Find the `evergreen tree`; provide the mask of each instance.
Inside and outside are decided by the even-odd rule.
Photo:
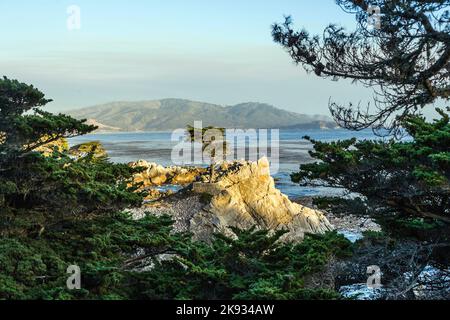
[[[202,147],[202,151],[203,155],[210,158],[210,183],[214,182],[216,161],[219,160],[223,160],[227,152],[227,146],[225,134],[225,128],[220,128],[209,126],[200,130],[195,128],[189,125],[186,130],[187,136],[187,140],[191,142],[201,143]]]
[[[135,187],[127,188],[133,172],[139,169],[132,169],[125,165],[112,165],[105,156],[100,158],[94,156],[97,148],[88,152],[86,157],[70,157],[67,153],[67,147],[60,148],[57,142],[72,137],[88,133],[97,128],[63,114],[56,115],[40,109],[52,100],[45,98],[44,94],[32,86],[4,77],[0,82],[0,208],[3,215],[10,214],[17,215],[17,210],[25,210],[27,217],[35,216],[28,221],[32,229],[41,229],[45,226],[60,221],[63,217],[84,215],[112,208],[121,208],[126,205],[140,203],[141,195],[133,192]],[[53,146],[53,152],[49,150]]]
[[[354,31],[348,32],[342,27],[332,24],[325,29],[322,36],[311,36],[306,30],[294,31],[291,17],[287,17],[283,24],[275,24],[272,31],[274,40],[285,48],[295,62],[318,76],[335,80],[349,79],[374,90],[374,105],[367,107],[355,107],[352,103],[347,107],[334,103],[330,103],[330,109],[337,122],[343,127],[356,130],[367,128],[397,130],[402,119],[410,115],[420,113],[421,109],[441,99],[448,100],[450,95],[450,0],[431,0],[427,1],[417,0],[335,0],[345,12],[356,16],[357,26]],[[385,130],[377,130],[380,134]]]
[[[424,117],[408,116],[402,123],[412,140],[407,141],[387,140],[367,140],[359,141],[355,139],[333,142],[324,142],[316,141],[307,137],[314,145],[314,150],[309,153],[320,162],[302,165],[299,173],[292,174],[292,180],[306,184],[314,183],[346,189],[352,192],[364,195],[373,212],[385,212],[393,209],[403,217],[428,218],[450,222],[450,129],[449,116],[444,110],[437,110],[442,117],[429,124]]]
[[[0,82],[0,133],[1,137],[0,144],[0,168],[5,169],[7,162],[16,157],[21,156],[41,146],[63,138],[72,137],[88,133],[96,129],[96,127],[84,124],[84,121],[80,121],[62,114],[55,115],[39,109],[53,100],[46,99],[43,93],[32,86],[4,77]]]
[[[275,24],[272,31],[273,39],[289,53],[295,63],[318,76],[335,80],[348,79],[372,89],[374,93],[374,105],[364,108],[351,104],[347,107],[332,102],[329,107],[334,118],[341,127],[353,130],[371,128],[379,135],[393,136],[393,139],[359,141],[355,138],[343,141],[323,142],[305,137],[315,145],[310,154],[317,162],[301,165],[299,172],[292,175],[293,181],[305,184],[323,185],[342,188],[356,197],[332,197],[315,199],[316,204],[335,213],[371,215],[384,227],[385,235],[364,240],[369,243],[375,242],[354,255],[354,259],[362,261],[381,259],[378,264],[385,267],[388,259],[390,270],[402,270],[388,287],[399,289],[398,296],[405,294],[414,297],[413,290],[417,285],[416,279],[409,280],[404,287],[395,285],[395,281],[405,282],[405,273],[419,275],[427,265],[437,265],[447,270],[450,245],[450,183],[450,140],[449,109],[437,109],[441,118],[429,123],[421,114],[422,109],[434,103],[447,103],[450,95],[450,0],[417,1],[411,0],[336,0],[337,4],[347,13],[356,15],[356,30],[348,32],[342,27],[332,24],[327,27],[322,36],[311,36],[306,30],[294,31],[291,17],[287,17],[283,24]],[[401,260],[392,243],[392,238],[398,239],[397,246],[407,253]],[[409,236],[418,242],[413,250],[406,250]],[[439,285],[448,286],[445,279],[434,279]],[[385,254],[379,255],[380,247],[384,248]],[[431,239],[433,246],[425,250]],[[410,262],[406,265],[402,264],[405,259]]]
[[[282,231],[270,236],[269,231],[233,230],[239,237],[233,240],[219,235],[209,244],[193,241],[190,234],[174,233],[172,227],[173,221],[167,216],[157,217],[150,215],[136,221],[123,209],[142,204],[143,196],[132,183],[132,175],[141,169],[109,162],[105,151],[98,142],[79,145],[70,150],[57,144],[50,150],[52,143],[60,139],[90,132],[94,128],[67,116],[49,114],[38,109],[49,101],[36,88],[4,78],[0,83],[1,128],[0,211],[0,299],[234,299],[284,299],[307,298],[322,299],[339,298],[333,287],[319,288],[308,286],[304,279],[324,270],[330,257],[346,257],[352,252],[352,245],[337,233],[308,237],[302,244],[283,244],[278,241]],[[77,265],[81,271],[81,290],[69,290],[66,285],[67,267]],[[169,255],[169,259],[162,259],[162,254]]]

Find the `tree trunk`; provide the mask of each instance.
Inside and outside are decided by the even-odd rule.
[[[213,183],[214,182],[215,168],[215,162],[214,158],[211,159],[210,174],[210,183]]]

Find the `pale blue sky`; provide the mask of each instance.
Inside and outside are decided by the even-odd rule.
[[[282,21],[285,14],[292,14],[297,27],[305,27],[313,33],[320,33],[328,23],[335,22],[350,27],[354,24],[354,18],[342,12],[333,0],[226,0],[72,0],[3,0],[0,4],[0,27],[2,31],[0,50],[0,74],[35,85],[55,101],[48,108],[53,111],[64,110],[118,100],[140,100],[170,98],[184,98],[226,105],[250,101],[266,102],[285,109],[302,113],[317,113],[328,114],[328,101],[330,97],[341,102],[370,99],[370,91],[344,82],[334,82],[309,75],[292,63],[290,58],[271,38],[271,23]],[[66,26],[68,15],[66,10],[69,5],[78,5],[81,10],[81,30],[69,31]]]

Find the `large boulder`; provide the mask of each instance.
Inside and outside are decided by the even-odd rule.
[[[128,165],[134,168],[139,167],[143,168],[143,171],[134,175],[133,179],[135,183],[143,182],[144,187],[160,186],[166,184],[183,185],[187,185],[192,183],[198,179],[202,175],[206,172],[206,168],[190,167],[179,167],[175,166],[169,167],[164,167],[155,163],[150,163],[144,160],[138,160],[140,161],[128,163]]]
[[[147,214],[157,215],[168,214],[175,220],[174,231],[188,231],[192,233],[195,239],[209,242],[214,233],[223,233],[233,238],[234,234],[230,227],[245,229],[251,228],[275,230],[285,229],[287,233],[283,236],[282,241],[299,241],[303,239],[305,233],[321,233],[334,229],[322,212],[292,202],[275,187],[275,183],[269,172],[269,162],[265,157],[257,162],[232,162],[224,163],[219,166],[213,183],[205,182],[198,178],[192,185],[192,191],[186,189],[160,201],[150,203],[141,208],[132,210],[135,218],[140,218]]]
[[[92,142],[88,142],[80,144],[74,146],[69,149],[69,154],[74,157],[77,158],[81,158],[86,156],[89,154],[93,154],[94,159],[95,158],[102,158],[107,157],[107,153],[106,150],[102,144],[98,141],[90,141]]]
[[[322,233],[334,229],[322,212],[308,208],[296,203],[291,202],[288,197],[275,188],[274,179],[270,176],[269,163],[266,157],[256,162],[242,162],[225,163],[219,169],[214,183],[194,183],[193,188],[194,193],[210,195],[210,203],[203,208],[200,212],[194,215],[190,222],[190,230],[200,239],[208,239],[212,232],[221,232],[231,235],[230,226],[246,229],[254,226],[271,230],[285,229],[289,232],[284,236],[284,240],[301,240],[305,233]]]
[[[68,150],[69,148],[68,142],[66,138],[59,138],[59,139],[43,145],[34,149],[34,151],[42,153],[44,156],[48,156],[52,155],[55,149],[55,147],[58,152],[64,152]],[[48,139],[47,135],[40,140],[44,141]],[[1,143],[1,133],[0,135],[0,145]]]

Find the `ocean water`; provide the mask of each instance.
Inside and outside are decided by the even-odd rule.
[[[290,176],[293,172],[298,171],[300,165],[314,160],[309,156],[308,151],[312,149],[312,145],[307,141],[302,138],[307,135],[316,140],[325,141],[331,141],[347,139],[355,137],[361,140],[366,139],[380,139],[373,134],[371,130],[367,130],[356,132],[340,129],[334,130],[281,130],[279,133],[279,171],[273,174],[277,186],[281,191],[292,199],[301,196],[309,196],[326,195],[340,193],[340,191],[335,189],[330,188],[302,187],[291,182]],[[104,146],[107,151],[111,161],[118,163],[126,163],[136,161],[142,159],[150,162],[154,162],[166,166],[174,165],[171,159],[172,150],[175,145],[179,144],[179,141],[172,141],[172,132],[131,132],[129,133],[111,133],[91,134],[69,139],[69,146],[91,141],[100,141]],[[249,145],[247,144],[246,149],[246,158],[255,159],[257,156],[249,152]],[[268,139],[270,147],[271,136],[269,129]]]

